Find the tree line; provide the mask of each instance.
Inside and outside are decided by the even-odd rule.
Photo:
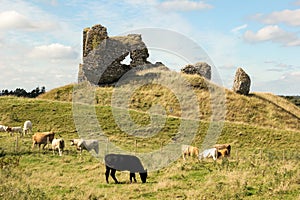
[[[8,95],[20,97],[34,98],[41,94],[45,93],[46,91],[45,86],[40,87],[42,88],[38,87],[36,87],[36,88],[29,92],[28,93],[25,89],[19,88],[18,88],[14,90],[3,89],[0,93],[0,96],[8,96]]]

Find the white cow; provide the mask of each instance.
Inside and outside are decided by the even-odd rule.
[[[64,140],[60,138],[61,139],[56,139],[56,138],[52,140],[52,145],[53,155],[54,155],[56,150],[58,150],[59,154],[59,156],[62,156],[62,153],[64,149],[65,145]]]
[[[32,130],[32,122],[29,120],[28,120],[24,122],[23,131],[24,135],[29,133],[30,132],[31,134]]]
[[[94,139],[89,140],[79,139],[72,139],[71,142],[71,146],[76,145],[77,150],[80,150],[81,154],[83,150],[87,150],[89,151],[94,150],[96,153],[97,155],[99,152],[99,144],[98,140],[92,140]]]
[[[215,160],[217,159],[217,149],[215,148],[210,148],[212,149],[208,149],[204,150],[201,154],[200,152],[198,159],[199,157],[199,160],[202,160],[204,158],[208,158],[212,157],[214,161]]]

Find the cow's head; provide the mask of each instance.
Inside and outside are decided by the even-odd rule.
[[[147,175],[147,169],[143,172],[138,173],[140,174],[140,176],[142,183],[146,183]]]

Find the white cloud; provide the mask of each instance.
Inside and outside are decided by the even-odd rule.
[[[275,25],[270,25],[265,27],[264,27],[255,33],[253,31],[249,31],[249,30],[244,33],[244,39],[248,42],[253,43],[267,41],[271,41],[273,42],[280,43],[286,46],[299,46],[300,44],[300,38],[294,33],[287,32],[280,28],[279,26]]]
[[[279,95],[299,95],[300,88],[300,84],[294,84],[300,82],[300,71],[296,71],[294,72],[286,73],[284,74],[280,77],[276,79],[272,80],[267,80],[258,82],[254,82],[253,87],[252,86],[253,91],[262,92],[270,92]]]
[[[285,10],[273,12],[270,14],[266,15],[260,14],[258,14],[253,18],[265,24],[274,24],[283,23],[292,26],[300,26],[300,9],[293,10],[289,10],[287,9]],[[300,1],[299,2],[300,4]]]
[[[299,67],[291,64],[290,64],[274,61],[264,61],[266,62],[263,62],[271,67],[267,69],[267,71],[280,72],[291,72],[293,70],[298,68]]]
[[[0,13],[0,29],[31,29],[35,28],[35,27],[26,16],[23,15],[18,12],[13,10],[8,10],[10,11],[5,11]]]
[[[282,75],[280,79],[283,80],[287,81],[290,80],[297,80],[297,82],[300,82],[300,71],[295,71],[293,72],[292,72]],[[298,91],[300,91],[299,89]]]
[[[33,49],[29,54],[29,57],[33,58],[50,59],[75,59],[78,55],[78,53],[69,46],[65,46],[61,44],[55,43],[54,44],[38,46]]]
[[[241,30],[242,30],[248,27],[248,25],[247,24],[243,24],[243,25],[236,27],[231,30],[232,33],[236,34]]]
[[[180,0],[168,0],[170,1],[165,1],[159,4],[158,7],[165,10],[178,11],[185,11],[200,10],[209,9],[213,8],[213,6],[202,1],[198,1]]]

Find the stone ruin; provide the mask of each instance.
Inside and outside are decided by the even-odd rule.
[[[152,65],[151,68],[164,65],[160,63],[152,64],[146,59],[149,57],[148,49],[142,39],[141,35],[137,34],[130,34],[126,36],[121,36],[109,37],[107,33],[107,29],[103,26],[98,24],[90,28],[85,28],[83,31],[83,63],[79,65],[78,82],[88,81],[94,85],[110,85],[115,83],[127,72],[135,67],[139,66],[148,65]],[[130,64],[123,64],[122,61],[124,61],[127,56],[130,56]]]
[[[98,24],[83,30],[83,63],[79,65],[78,83],[86,81],[94,85],[114,85],[125,74],[132,69],[139,69],[144,66],[148,68],[159,67],[164,70],[170,70],[160,62],[153,64],[148,61],[147,60],[149,56],[148,50],[140,34],[130,34],[126,36],[118,36],[110,37],[108,36],[106,27]],[[237,93],[241,94],[248,95],[250,90],[251,81],[249,76],[242,68],[238,68],[236,72],[232,90]],[[210,80],[211,78],[211,66],[204,62],[200,62],[193,64],[189,64],[182,68],[181,72],[188,74],[196,74]],[[126,64],[122,63],[128,55],[131,59],[130,64]],[[135,67],[139,66],[139,68]]]
[[[211,80],[211,66],[204,62],[200,62],[193,64],[189,64],[182,68],[181,71],[182,72],[188,74],[198,74],[198,75],[203,77],[209,80]]]
[[[250,90],[251,80],[249,76],[242,68],[238,68],[236,72],[234,81],[232,90],[237,93],[239,94],[248,95]]]

